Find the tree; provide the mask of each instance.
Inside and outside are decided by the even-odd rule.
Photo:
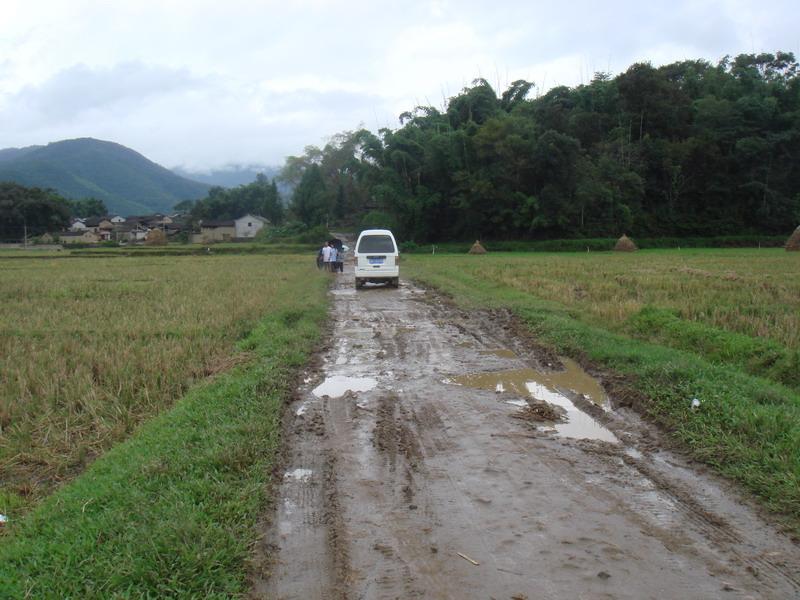
[[[47,232],[53,232],[61,230],[69,225],[70,210],[68,202],[52,190],[45,190],[33,187],[29,188],[15,183],[5,182],[0,184],[0,240],[9,241],[19,241],[26,237],[37,236]]]
[[[106,216],[108,212],[105,204],[102,200],[94,198],[82,198],[84,199],[70,200],[68,202],[71,216],[84,218]]]
[[[173,210],[180,212],[191,212],[194,207],[196,202],[193,200],[183,200],[174,205]]]
[[[270,181],[264,174],[258,174],[255,181],[249,184],[230,189],[215,186],[210,189],[206,198],[196,201],[191,208],[191,218],[195,221],[204,219],[225,220],[230,220],[238,218],[248,213],[265,217],[276,225],[282,223],[284,216],[284,210],[275,180]]]
[[[800,185],[800,68],[791,53],[778,52],[727,57],[715,65],[703,60],[685,60],[655,68],[647,63],[635,64],[616,77],[598,72],[587,86],[553,88],[537,98],[528,98],[533,85],[520,79],[499,95],[481,78],[449,100],[445,111],[422,105],[401,114],[398,129],[384,128],[375,135],[362,129],[335,134],[323,148],[308,146],[302,156],[289,158],[280,177],[299,186],[291,202],[294,213],[309,225],[333,218],[350,222],[393,222],[400,237],[420,242],[454,239],[617,235],[622,231],[638,231],[640,235],[699,235],[783,232],[786,223],[798,220]]]
[[[295,216],[308,227],[326,223],[330,215],[329,207],[326,194],[326,188],[319,165],[313,164],[306,169],[294,191],[292,198],[291,209]]]

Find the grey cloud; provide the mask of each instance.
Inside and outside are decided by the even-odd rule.
[[[146,65],[138,62],[126,62],[107,68],[91,68],[82,64],[72,66],[57,73],[41,85],[25,87],[11,99],[11,103],[21,105],[42,115],[45,119],[57,121],[73,118],[81,112],[108,109],[116,105],[137,103],[152,97],[199,87],[201,82],[190,74],[188,70]]]
[[[612,0],[599,4],[593,0],[557,3],[541,0],[510,0],[488,4],[483,0],[446,0],[397,2],[305,0],[301,2],[203,1],[176,0],[169,11],[157,0],[140,0],[120,17],[120,7],[87,2],[78,10],[26,10],[28,23],[0,24],[0,137],[3,145],[41,144],[67,137],[92,136],[121,142],[164,164],[208,168],[231,162],[274,163],[341,130],[398,126],[397,115],[423,102],[439,105],[477,77],[484,76],[500,89],[518,77],[534,81],[540,94],[555,84],[576,85],[598,70],[620,73],[634,62],[651,61],[655,64],[701,57],[713,62],[724,55],[751,51],[798,50],[791,1],[775,0],[767,10],[751,0],[670,1]],[[50,0],[52,8],[66,5]]]

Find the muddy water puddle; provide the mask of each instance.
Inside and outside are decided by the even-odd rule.
[[[313,390],[313,395],[319,398],[326,396],[332,398],[338,398],[343,396],[348,392],[365,392],[374,389],[377,385],[377,380],[369,377],[350,377],[337,375],[326,378],[322,383]]]
[[[451,378],[450,382],[473,388],[491,390],[500,393],[508,392],[546,402],[562,408],[566,412],[567,422],[555,423],[540,428],[545,431],[553,431],[561,437],[580,439],[590,439],[614,443],[619,443],[618,439],[613,433],[592,417],[579,409],[561,390],[567,390],[585,397],[593,403],[608,410],[608,399],[600,384],[571,359],[563,358],[564,371],[546,372],[528,368],[494,372],[475,373]],[[520,401],[506,401],[512,405],[521,406]]]

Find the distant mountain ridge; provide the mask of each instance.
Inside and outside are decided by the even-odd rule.
[[[12,181],[23,185],[54,189],[67,198],[93,197],[103,200],[110,212],[124,215],[168,212],[177,202],[205,197],[210,185],[182,177],[148,159],[131,149],[116,143],[89,138],[80,138],[54,142],[44,146],[0,149],[0,181]]]

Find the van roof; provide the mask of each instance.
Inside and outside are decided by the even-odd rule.
[[[361,232],[359,237],[365,235],[389,235],[394,237],[391,231],[387,229],[370,229],[368,230],[364,230]]]

